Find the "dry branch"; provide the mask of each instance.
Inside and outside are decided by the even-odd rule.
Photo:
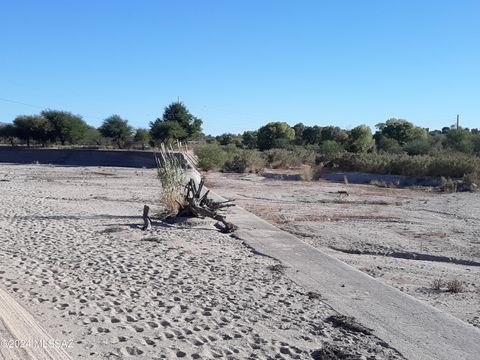
[[[182,205],[177,215],[179,217],[189,217],[193,216],[201,218],[209,217],[219,222],[214,225],[221,231],[227,233],[234,232],[237,228],[234,224],[227,222],[225,217],[218,212],[227,207],[234,206],[231,201],[217,202],[208,198],[209,190],[207,190],[202,196],[202,191],[204,184],[204,179],[201,180],[198,187],[193,179],[190,180],[185,187],[185,205]]]

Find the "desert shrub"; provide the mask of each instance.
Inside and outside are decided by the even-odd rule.
[[[406,144],[403,148],[404,152],[405,150],[408,155],[421,155],[428,154],[432,146],[429,140],[427,139],[421,138],[412,141]]]
[[[267,163],[273,168],[288,167],[297,167],[303,164],[315,164],[316,152],[313,148],[308,147],[296,146],[289,149],[277,149],[277,148],[264,151],[264,155]]]
[[[442,154],[439,156],[432,157],[428,169],[428,176],[448,176],[454,178],[460,178],[467,174],[474,173],[480,166],[478,159],[472,156],[461,154]]]
[[[291,150],[283,149],[271,149],[264,152],[266,159],[267,163],[273,168],[288,167],[297,166],[301,165],[301,160],[296,157]]]
[[[217,168],[222,168],[228,159],[228,153],[218,144],[213,143],[209,144],[198,145],[194,150],[198,158],[198,166],[203,170],[209,170]]]
[[[451,179],[452,178],[447,178],[443,176],[441,176],[439,190],[446,192],[456,192],[457,188],[457,182]]]
[[[357,154],[345,152],[336,154],[321,154],[317,156],[316,163],[327,162],[331,161],[336,164],[340,170],[347,171],[356,171],[383,174],[401,175],[419,177],[429,176],[438,177],[443,176],[447,178],[462,178],[464,175],[480,173],[480,161],[478,157],[455,153],[451,154],[441,153],[435,156],[429,155],[422,155],[410,156],[406,154],[372,153],[367,153]]]
[[[477,170],[471,173],[464,175],[462,179],[465,184],[468,185],[474,185],[480,186],[480,170],[477,169]]]
[[[463,283],[460,281],[456,279],[452,280],[451,280],[446,283],[447,291],[453,293],[458,293],[463,291]]]
[[[262,169],[265,165],[265,159],[259,151],[255,150],[250,150],[246,149],[234,154],[232,158],[226,161],[223,169],[226,171],[242,173],[247,172],[257,172]]]
[[[342,145],[336,141],[332,140],[326,140],[320,144],[320,153],[325,154],[336,154],[340,153],[344,151],[344,149]]]
[[[434,279],[431,285],[431,288],[434,290],[441,290],[441,289],[444,285],[444,283],[442,279]]]
[[[160,154],[156,154],[157,170],[157,175],[161,184],[161,202],[165,207],[168,214],[176,214],[180,205],[182,205],[184,200],[183,191],[185,180],[185,173],[180,158],[176,156],[172,149],[166,149],[162,143]]]
[[[307,165],[306,165],[302,167],[301,174],[301,179],[305,181],[310,181],[313,179],[314,175],[314,171],[313,171],[311,166]]]

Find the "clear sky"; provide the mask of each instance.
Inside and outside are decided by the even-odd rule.
[[[45,108],[65,110],[82,115],[90,125],[99,126],[105,117],[118,113],[136,127],[147,127],[149,122],[162,115],[164,107],[179,97],[193,114],[203,119],[205,133],[241,132],[255,129],[270,121],[340,126],[348,129],[360,124],[374,125],[391,117],[405,118],[421,126],[439,128],[453,124],[458,112],[464,127],[480,127],[480,1],[381,0],[275,1],[257,0],[137,1],[105,0],[0,0],[0,122],[11,122],[16,115],[37,113]]]

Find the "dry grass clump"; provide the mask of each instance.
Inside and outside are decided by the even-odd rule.
[[[463,282],[457,279],[450,280],[446,282],[445,282],[441,279],[436,279],[432,281],[431,287],[432,289],[438,291],[442,290],[442,288],[446,288],[446,291],[452,293],[458,293],[462,292],[464,288],[463,283]]]
[[[431,285],[431,287],[433,290],[437,290],[437,291],[441,290],[441,289],[444,285],[444,283],[442,279],[434,279]]]
[[[184,203],[184,196],[183,191],[185,183],[185,173],[180,158],[176,156],[176,155],[172,148],[166,148],[164,144],[161,144],[160,153],[155,155],[157,166],[157,175],[161,184],[161,202],[165,207],[168,214],[172,215],[177,214],[179,209]]]
[[[447,291],[453,293],[459,293],[463,291],[463,283],[460,281],[456,279],[452,280],[451,280],[446,283]]]
[[[301,168],[301,179],[305,181],[311,181],[313,178],[313,172],[311,166],[307,165],[303,165]]]

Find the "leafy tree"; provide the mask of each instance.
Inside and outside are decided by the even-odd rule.
[[[450,130],[450,127],[443,127],[441,131],[443,134],[447,134]]]
[[[336,141],[340,143],[342,143],[346,142],[348,138],[348,134],[343,130],[338,127],[332,126],[322,127],[322,133],[321,135],[322,141],[331,140]]]
[[[447,147],[452,149],[458,151],[466,153],[471,153],[474,149],[472,142],[471,135],[470,131],[460,128],[458,129],[451,129],[446,135],[446,143]]]
[[[295,132],[295,144],[298,145],[302,145],[303,143],[303,133],[306,127],[303,123],[299,123],[295,125],[294,124],[293,128]]]
[[[361,125],[354,128],[350,131],[350,135],[348,141],[347,150],[357,153],[358,152],[365,152],[369,151],[373,148],[375,144],[371,130],[367,125]]]
[[[16,136],[20,139],[26,141],[28,148],[31,144],[31,140],[38,140],[45,144],[49,137],[50,131],[49,124],[43,117],[36,115],[24,115],[20,116],[17,116],[13,122],[13,126],[15,127]]]
[[[46,110],[41,112],[42,117],[47,120],[51,128],[50,135],[53,141],[60,141],[63,146],[67,143],[76,144],[81,142],[84,140],[88,130],[88,126],[80,115],[74,115],[70,112],[54,110]]]
[[[0,138],[2,138],[10,142],[12,148],[15,144],[15,139],[18,139],[18,130],[14,125],[10,124],[7,124],[0,127]]]
[[[302,134],[302,143],[305,144],[312,144],[310,145],[319,144],[322,140],[322,128],[316,125],[314,126],[306,126],[303,131]]]
[[[154,124],[149,124],[151,125],[150,134],[152,138],[164,142],[168,142],[176,140],[184,140],[188,138],[188,130],[180,125],[180,123],[175,121],[161,121],[157,120]]]
[[[88,126],[85,136],[84,143],[88,145],[92,145],[97,146],[105,145],[106,139],[102,136],[100,132],[97,128],[90,126]]]
[[[382,135],[398,142],[399,145],[403,145],[412,140],[413,129],[416,127],[412,123],[402,119],[391,118],[384,123],[377,124],[376,126],[379,130]]]
[[[295,136],[294,130],[285,122],[271,122],[266,125],[262,127],[258,130],[258,146],[260,150],[265,150],[277,147],[284,147],[294,140]]]
[[[472,131],[472,136],[471,138],[473,150],[474,152],[480,155],[480,133]]]
[[[158,118],[153,122],[150,123],[150,134],[153,139],[161,141],[181,140],[182,141],[199,136],[202,130],[202,120],[192,115],[182,102],[175,102],[166,107],[162,119]]]
[[[104,120],[99,130],[102,136],[110,138],[116,143],[119,148],[122,148],[127,142],[131,140],[132,136],[133,130],[128,124],[128,120],[123,119],[118,115],[113,115]]]
[[[344,150],[342,145],[336,141],[332,140],[325,140],[320,146],[320,153],[329,155],[334,154],[340,153]]]
[[[242,146],[242,137],[239,135],[237,135],[229,133],[224,133],[224,134],[217,136],[216,139],[220,145],[225,145],[234,144],[239,147]]]
[[[421,155],[428,154],[433,147],[433,143],[428,139],[418,138],[404,145],[403,149],[407,152],[408,155]]]
[[[142,151],[143,149],[144,151],[146,146],[150,140],[150,134],[148,130],[147,129],[139,128],[135,131],[134,140],[136,143],[140,143],[142,147]]]
[[[247,131],[242,134],[242,142],[244,146],[245,147],[249,149],[253,149],[257,148],[258,135],[257,131]]]
[[[383,135],[379,132],[377,132],[374,136],[377,146],[378,150],[385,151],[383,152],[393,153],[397,154],[402,152],[402,149],[398,141],[392,138]]]

